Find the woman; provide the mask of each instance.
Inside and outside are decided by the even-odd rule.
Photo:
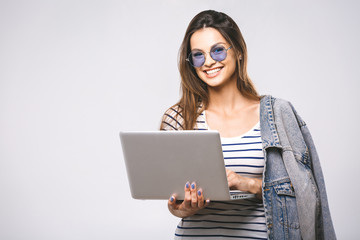
[[[305,124],[289,102],[269,96],[259,96],[247,74],[247,54],[246,45],[237,24],[224,13],[209,10],[202,12],[195,16],[188,26],[180,50],[179,66],[181,77],[182,96],[179,102],[167,110],[163,117],[161,130],[216,130],[220,133],[229,186],[229,188],[254,193],[258,198],[225,202],[212,202],[204,197],[206,193],[194,182],[185,184],[185,201],[177,201],[175,195],[171,196],[168,202],[169,211],[174,215],[183,219],[176,228],[175,239],[217,239],[221,238],[232,239],[336,239],[331,221],[321,169],[313,142]]]

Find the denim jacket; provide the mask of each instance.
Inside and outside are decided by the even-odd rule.
[[[297,240],[295,239],[312,240],[331,240],[336,238],[329,210],[325,186],[319,159],[313,141],[305,123],[296,112],[291,103],[281,99],[276,99],[269,95],[261,96],[260,105],[260,121],[261,135],[265,160],[262,189],[268,238],[277,240],[284,239]],[[163,121],[164,126],[162,130],[181,130],[183,121],[181,114],[175,116],[173,112],[177,113],[176,109],[170,108],[164,116]]]
[[[310,133],[305,123],[297,113],[293,106],[289,102],[266,95],[261,97],[260,106],[260,123],[263,146],[263,150],[265,157],[265,166],[263,178],[263,198],[268,235],[268,239],[336,239],[336,237],[329,210],[324,180],[318,156]]]

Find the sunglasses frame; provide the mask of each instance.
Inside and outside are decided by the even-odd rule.
[[[190,59],[192,52],[189,53],[188,58],[187,58],[184,60],[188,61],[191,66],[195,68],[199,68],[203,66],[205,64],[206,60],[206,53],[208,53],[213,60],[217,62],[221,62],[217,60],[216,60],[212,57],[211,52],[213,49],[215,47],[219,45],[223,47],[224,47],[224,49],[226,53],[225,58],[220,61],[222,61],[226,59],[227,55],[227,51],[233,47],[231,46],[230,46],[227,48],[223,46],[220,44],[216,44],[211,48],[210,52],[206,52],[201,50],[198,50],[200,53],[201,51],[204,56],[204,61],[202,65],[197,67],[198,66],[195,66],[191,63]]]

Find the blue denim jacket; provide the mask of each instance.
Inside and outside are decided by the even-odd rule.
[[[318,156],[310,133],[305,123],[296,112],[293,106],[289,102],[266,95],[261,97],[260,106],[260,123],[263,146],[266,161],[263,178],[263,198],[268,235],[268,239],[336,239],[335,233],[330,215],[326,192],[323,176]]]

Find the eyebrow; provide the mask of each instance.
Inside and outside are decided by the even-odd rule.
[[[214,44],[210,47],[210,51],[214,46],[221,44],[227,44],[223,42],[218,42]],[[196,50],[204,51],[205,52],[204,50],[196,48],[192,49],[191,50],[191,51]]]

